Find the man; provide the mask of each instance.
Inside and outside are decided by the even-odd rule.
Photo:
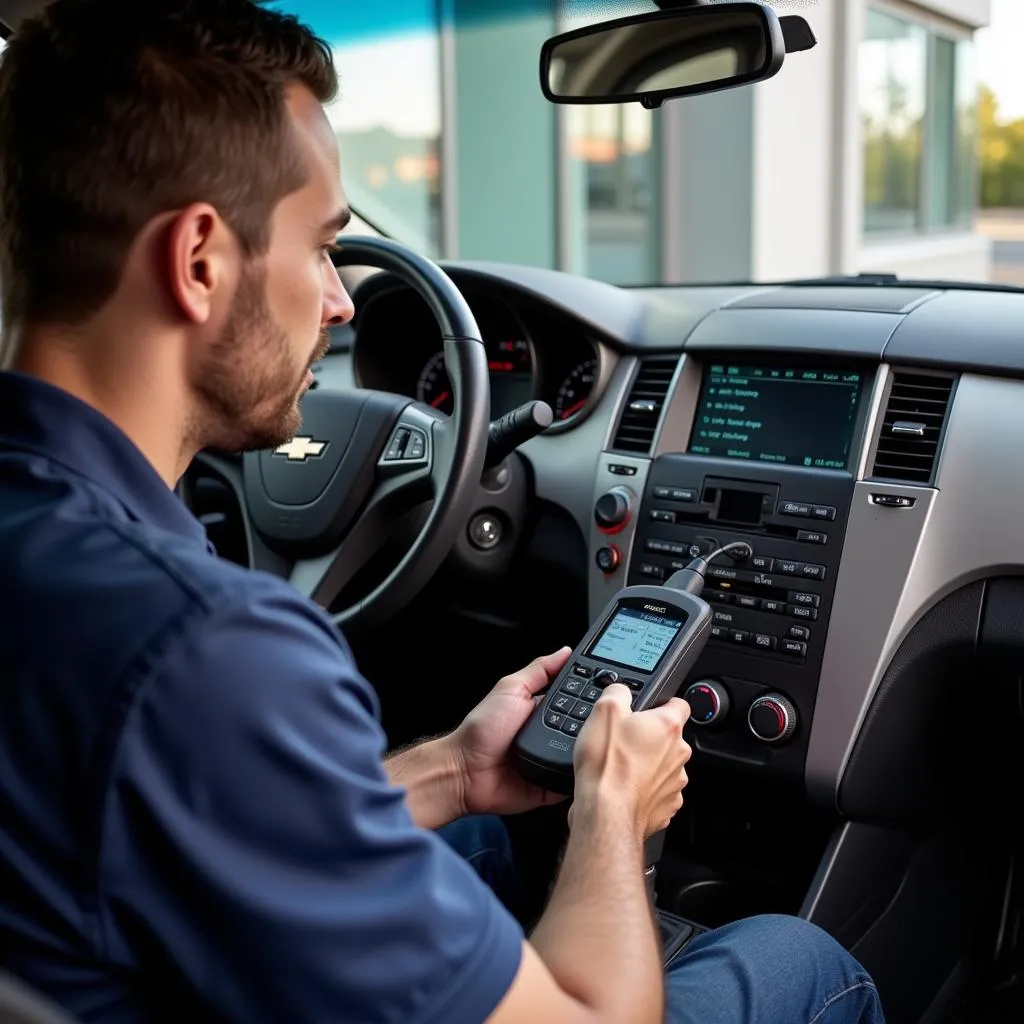
[[[334,136],[322,109],[337,85],[328,49],[295,21],[243,0],[59,0],[12,39],[0,66],[0,252],[6,373],[0,374],[0,944],[4,965],[85,1021],[394,1022],[638,1022],[671,1021],[845,1024],[882,1021],[875,989],[861,968],[827,936],[803,922],[761,918],[701,939],[665,982],[642,876],[642,840],[678,811],[690,752],[680,736],[687,712],[682,702],[633,716],[624,687],[609,688],[579,739],[571,837],[548,909],[529,939],[477,875],[434,830],[468,814],[523,812],[547,799],[521,782],[505,760],[508,745],[568,652],[553,653],[505,680],[454,733],[385,761],[375,699],[330,620],[281,581],[219,562],[171,489],[200,448],[259,449],[287,441],[299,427],[298,403],[326,329],[354,313],[328,255],[347,214]]]

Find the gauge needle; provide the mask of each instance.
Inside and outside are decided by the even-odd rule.
[[[566,420],[581,410],[586,404],[586,399],[579,401],[562,413],[561,419]]]
[[[450,396],[450,392],[444,390],[431,404],[431,408],[439,409]]]

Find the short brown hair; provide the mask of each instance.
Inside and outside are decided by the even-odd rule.
[[[20,26],[0,59],[0,285],[5,323],[75,324],[95,313],[116,291],[130,247],[146,224],[160,214],[202,201],[211,203],[230,226],[247,256],[266,251],[272,212],[281,199],[302,186],[306,178],[291,137],[284,92],[291,83],[306,85],[322,104],[334,99],[337,81],[330,48],[296,19],[262,7],[259,0],[58,0]]]

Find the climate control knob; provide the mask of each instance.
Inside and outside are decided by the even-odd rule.
[[[730,708],[730,702],[728,694],[724,687],[716,681],[708,679],[694,683],[684,692],[683,699],[689,704],[691,711],[690,722],[696,726],[705,727],[719,722],[726,717]]]
[[[793,704],[785,697],[773,693],[758,698],[751,705],[748,714],[748,724],[754,736],[767,743],[777,744],[784,742],[791,737],[797,727],[797,713]]]
[[[600,529],[607,532],[616,532],[622,529],[628,522],[633,504],[633,495],[629,490],[623,487],[615,487],[601,496],[596,503],[594,511],[595,521]]]

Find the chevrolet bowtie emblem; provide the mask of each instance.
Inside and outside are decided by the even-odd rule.
[[[304,462],[311,458],[317,458],[322,456],[329,443],[317,441],[310,437],[303,437],[299,436],[274,450],[274,455],[285,456],[289,461]]]

